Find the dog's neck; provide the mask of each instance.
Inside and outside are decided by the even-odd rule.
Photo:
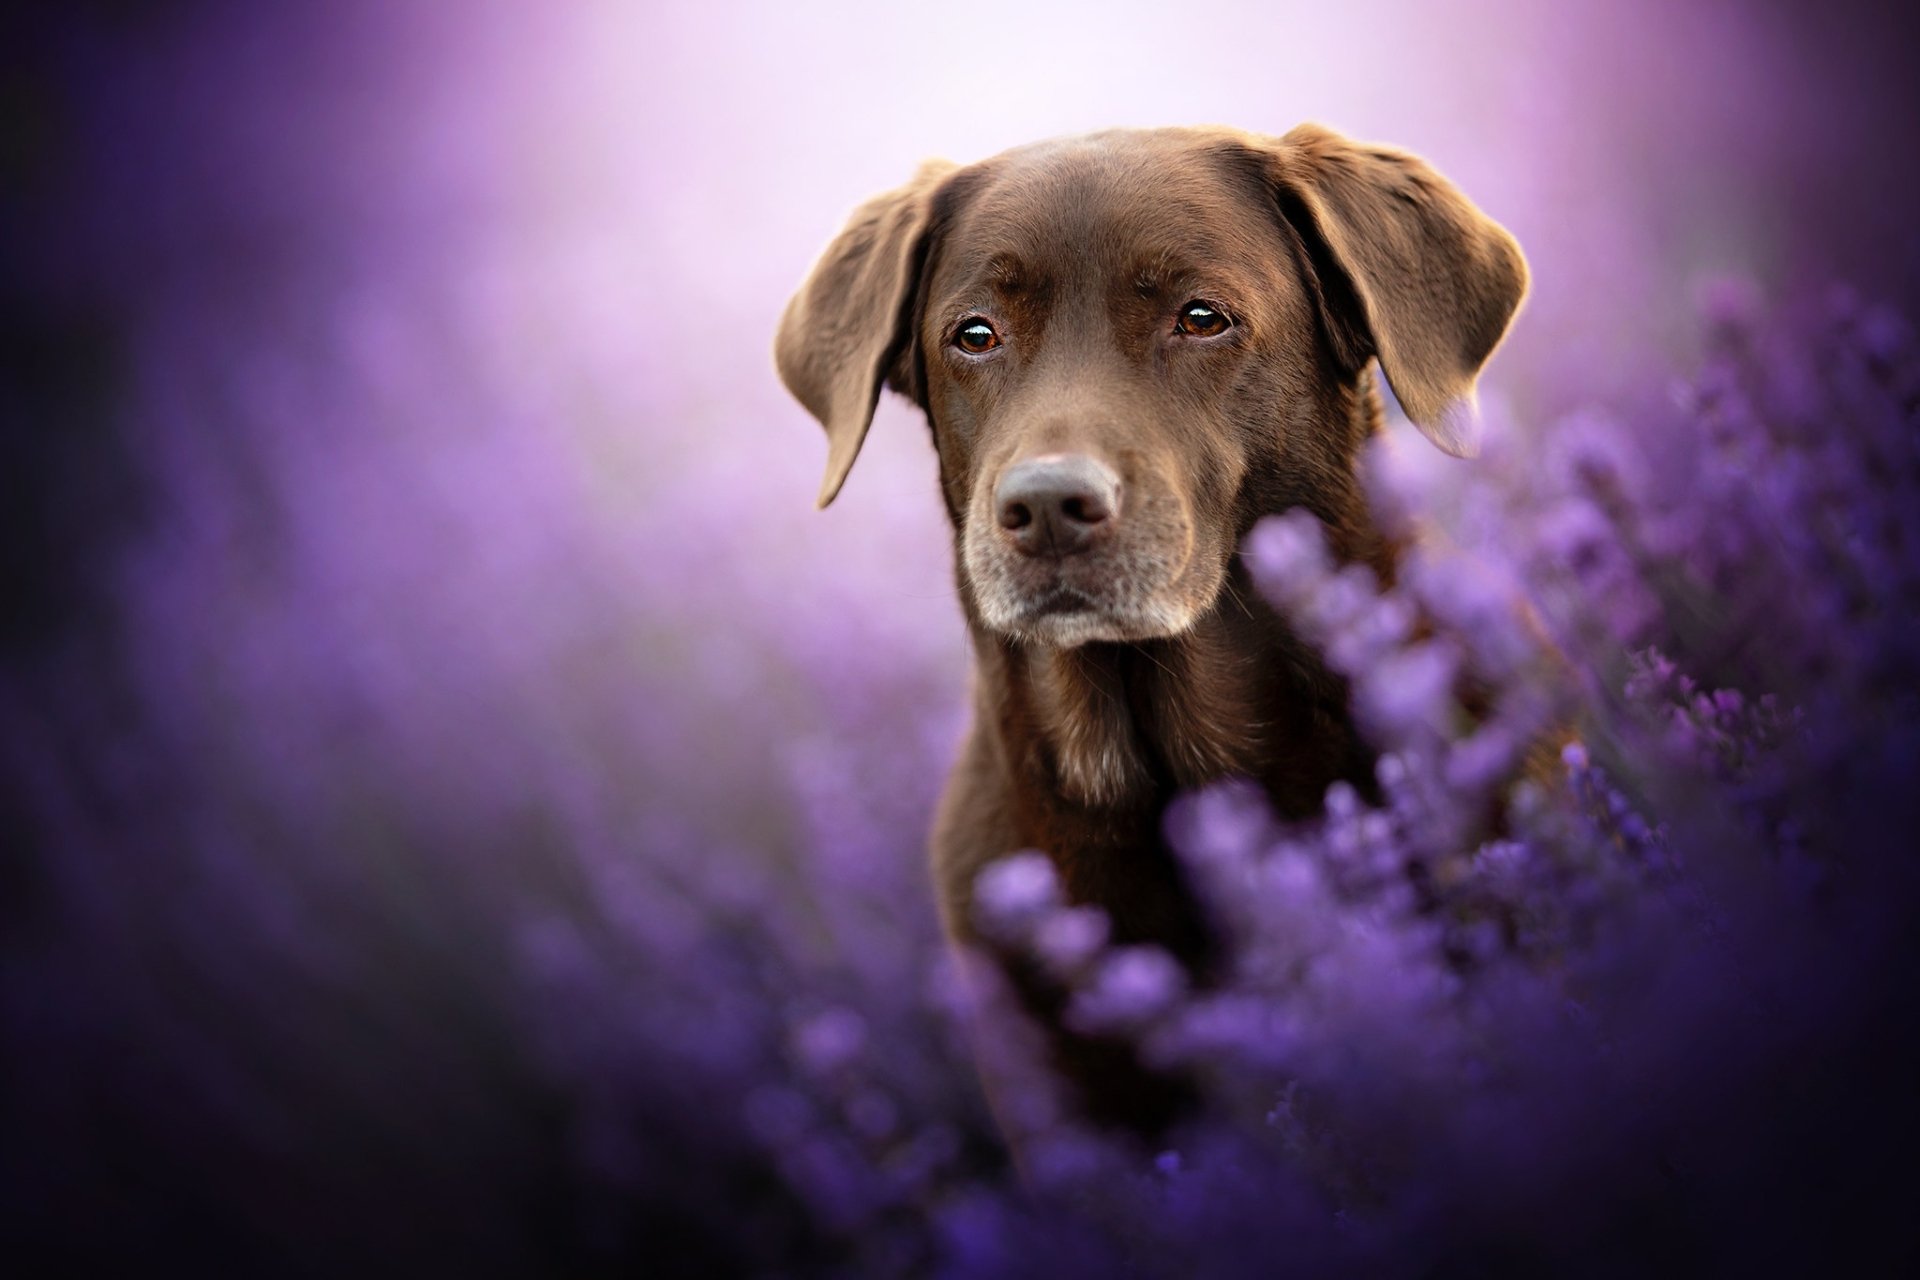
[[[1136,643],[1099,643],[1058,650],[982,636],[982,660],[999,668],[1007,698],[993,716],[1005,758],[1013,768],[1039,775],[1069,808],[1128,816],[1156,806],[1174,792],[1235,775],[1260,780],[1284,811],[1306,812],[1318,803],[1327,781],[1350,772],[1354,760],[1324,751],[1331,722],[1345,721],[1345,687],[1254,593],[1237,562],[1218,601],[1190,630],[1175,638]],[[1307,743],[1320,744],[1322,751],[1306,753]]]
[[[1212,619],[1179,639],[1135,644],[1093,644],[1066,649],[1010,646],[1006,656],[1026,741],[1027,766],[1045,768],[1062,798],[1090,809],[1133,805],[1166,785],[1190,786],[1230,773],[1251,771],[1262,753],[1258,709],[1242,669],[1244,660],[1213,634],[1222,628]]]

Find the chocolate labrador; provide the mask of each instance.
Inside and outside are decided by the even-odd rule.
[[[1017,849],[1045,850],[1070,898],[1106,910],[1115,942],[1161,944],[1202,980],[1212,958],[1208,927],[1162,838],[1162,813],[1174,793],[1232,775],[1257,779],[1282,815],[1309,816],[1338,778],[1371,791],[1373,758],[1351,724],[1345,686],[1253,591],[1236,551],[1256,520],[1298,506],[1320,517],[1336,554],[1393,579],[1395,548],[1372,523],[1355,472],[1362,447],[1382,428],[1375,359],[1408,415],[1443,451],[1470,453],[1473,382],[1523,300],[1528,272],[1515,239],[1418,157],[1306,125],[1277,138],[1214,128],[1115,131],[1024,147],[964,168],[939,161],[857,210],[790,303],[777,331],[776,360],[785,385],[826,428],[830,451],[819,505],[833,501],[854,463],[883,385],[914,400],[931,422],[976,668],[974,720],[933,826],[933,865],[945,924],[956,940],[977,941],[969,903],[981,867]],[[1094,1118],[1152,1130],[1177,1113],[1181,1088],[1138,1067],[1123,1044],[1072,1035],[1059,1025],[1059,995],[1011,960],[1016,985],[1053,1033],[1056,1056]]]

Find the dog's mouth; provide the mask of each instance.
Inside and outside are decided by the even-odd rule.
[[[1111,596],[1064,584],[1056,584],[1000,602],[1000,607],[989,610],[988,622],[994,629],[1023,641],[1059,647],[1070,647],[1091,642],[1137,642],[1177,635],[1192,624],[1192,611],[1162,598],[1156,593],[1139,596],[1124,591]]]
[[[1062,584],[1046,589],[1024,601],[1018,613],[1022,619],[1030,621],[1046,617],[1082,613],[1103,613],[1107,607],[1102,602],[1074,587]]]

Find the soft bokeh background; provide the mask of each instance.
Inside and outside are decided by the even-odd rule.
[[[1837,277],[1893,303],[1920,297],[1911,37],[1890,9],[1713,3],[1028,4],[903,5],[76,5],[0,18],[0,375],[5,763],[3,1170],[8,1231],[40,1244],[262,1258],[299,1239],[317,1272],[346,1259],[482,1259],[499,1270],[640,1256],[660,1232],[799,1230],[755,1215],[764,1175],[714,1152],[708,1114],[779,1111],[754,1081],[858,1021],[926,1030],[897,1088],[963,1100],[935,1158],[993,1164],[962,1056],[933,1018],[940,973],[918,842],[959,729],[967,658],[923,423],[889,398],[845,494],[827,516],[810,509],[825,442],[775,380],[768,351],[778,310],[849,208],[936,154],[969,161],[1035,138],[1116,125],[1222,122],[1276,134],[1306,118],[1422,152],[1521,239],[1534,291],[1483,392],[1509,420],[1541,430],[1578,407],[1657,398],[1694,357],[1700,292],[1730,275],[1777,299]],[[753,1049],[769,1002],[800,1038]]]

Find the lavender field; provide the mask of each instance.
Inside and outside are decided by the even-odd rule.
[[[255,5],[86,3],[0,17],[0,1247],[32,1273],[1057,1277],[1907,1274],[1916,1266],[1920,941],[1920,189],[1911,31],[1876,6],[1487,0],[1459,5],[961,6]],[[967,162],[1036,138],[1114,125],[1220,122],[1277,134],[1307,118],[1424,153],[1526,246],[1534,293],[1482,382],[1487,448],[1471,463],[1444,457],[1398,423],[1367,468],[1376,511],[1423,542],[1395,588],[1331,563],[1309,517],[1271,519],[1242,550],[1259,586],[1346,677],[1379,760],[1380,803],[1336,786],[1321,822],[1284,826],[1233,782],[1181,800],[1168,832],[1233,948],[1228,980],[1195,993],[1156,952],[1106,946],[1100,918],[1061,901],[1044,857],[1011,858],[980,887],[986,928],[1070,990],[1070,1014],[1203,1081],[1205,1113],[1156,1150],[1049,1120],[1055,1090],[987,983],[969,983],[940,940],[923,852],[932,806],[963,729],[968,655],[926,425],[891,397],[833,511],[812,510],[824,440],[771,367],[778,312],[848,210],[936,154]],[[968,1027],[980,1026],[1036,1136],[1018,1179],[976,1081]],[[1552,725],[1578,726],[1543,784],[1520,757]],[[1458,675],[1490,690],[1485,715],[1455,704]]]

